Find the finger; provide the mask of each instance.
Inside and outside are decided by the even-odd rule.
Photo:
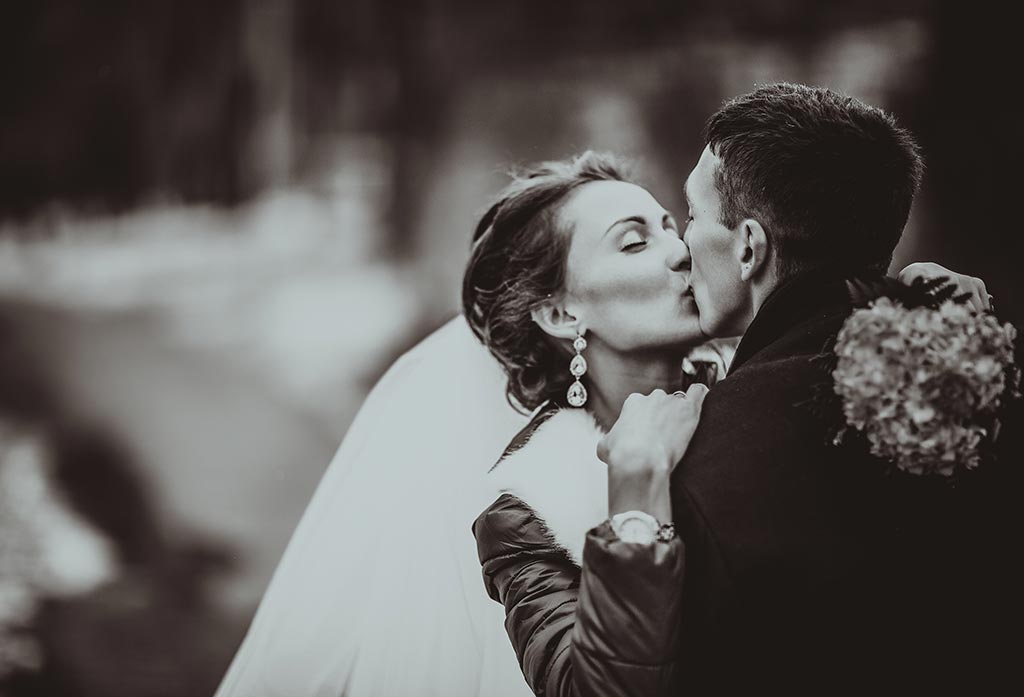
[[[907,265],[898,275],[898,280],[905,284],[910,285],[916,280],[920,278],[927,278],[929,271],[926,263],[918,262]]]
[[[963,276],[949,271],[939,267],[940,271],[929,271],[931,272],[920,271],[912,274],[903,282],[909,285],[912,285],[917,282],[928,282],[937,283],[939,288],[944,288],[950,285],[954,287],[959,294],[966,292]]]
[[[969,305],[976,311],[980,311],[983,309],[983,305],[975,289],[971,288],[961,288],[961,294],[965,293],[969,296],[967,300]]]
[[[624,403],[624,409],[627,405],[634,404],[639,401],[641,401],[646,397],[643,394],[634,392],[628,395]]]
[[[985,311],[992,311],[991,295],[988,292],[985,282],[981,278],[976,278],[975,280],[978,288],[979,294],[982,304],[982,309]]]
[[[971,278],[972,283],[970,287],[971,295],[971,303],[974,308],[980,312],[987,309],[987,293],[983,292],[982,287],[980,283],[980,279]]]
[[[703,399],[709,391],[708,387],[702,383],[693,383],[688,389],[686,393],[685,393],[687,397],[695,399]]]
[[[979,311],[985,311],[989,309],[988,296],[987,292],[985,292],[983,285],[979,281],[975,286],[974,292],[977,299],[977,306]]]
[[[948,283],[953,285],[954,297],[964,298],[971,307],[976,310],[981,310],[983,306],[977,292],[974,281],[978,279],[962,274],[954,274],[946,279]]]
[[[698,412],[701,408],[707,394],[708,394],[708,390],[706,386],[696,383],[688,391],[686,400],[688,404],[695,407]]]

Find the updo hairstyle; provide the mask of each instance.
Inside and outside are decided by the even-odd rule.
[[[612,156],[588,151],[569,160],[544,162],[516,175],[480,221],[474,233],[472,253],[463,279],[463,313],[474,333],[502,365],[508,376],[506,395],[513,407],[528,413],[548,399],[562,400],[573,378],[568,371],[569,350],[541,329],[532,319],[532,311],[564,290],[572,229],[559,215],[571,193],[583,184],[596,181],[629,181],[622,163]]]

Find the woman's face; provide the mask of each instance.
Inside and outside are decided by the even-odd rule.
[[[620,353],[676,348],[682,351],[703,341],[696,306],[689,286],[690,254],[674,219],[645,189],[629,183],[614,181],[596,181],[580,186],[562,208],[560,218],[572,231],[567,267],[565,310],[579,320],[589,339],[596,339]]]

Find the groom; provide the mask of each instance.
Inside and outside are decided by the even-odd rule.
[[[775,83],[731,101],[709,119],[704,150],[685,184],[690,216],[686,234],[692,257],[691,281],[703,329],[710,337],[743,335],[727,377],[706,396],[698,428],[672,478],[673,516],[685,546],[680,639],[674,679],[679,694],[886,693],[900,688],[980,691],[1000,663],[982,647],[996,645],[991,629],[1003,608],[998,589],[1009,585],[989,575],[992,559],[1013,554],[975,531],[1000,525],[1000,507],[985,506],[991,492],[884,476],[874,462],[827,442],[827,429],[808,408],[813,392],[829,378],[811,360],[840,328],[851,307],[845,279],[886,272],[905,224],[923,169],[914,139],[884,112],[826,89]],[[641,458],[645,442],[649,458],[664,457],[663,434],[652,432],[653,415],[681,397],[657,394],[628,401],[605,442],[606,461],[620,467],[636,466],[616,457]]]

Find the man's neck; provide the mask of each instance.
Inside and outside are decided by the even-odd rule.
[[[803,273],[780,282],[767,293],[763,288],[758,294],[758,301],[750,323],[747,326],[730,367],[730,373],[742,366],[752,355],[796,326],[814,316],[835,311],[850,301],[843,278],[839,275],[823,269]]]
[[[745,333],[763,306],[765,302],[778,288],[781,284],[776,274],[772,273],[770,277],[756,280],[751,282],[750,291],[750,310],[744,326],[741,331]]]

